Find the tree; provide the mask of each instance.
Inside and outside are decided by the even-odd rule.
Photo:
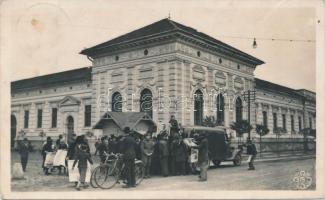
[[[261,157],[262,149],[261,151],[261,146],[262,136],[264,136],[269,133],[269,130],[266,126],[262,125],[256,124],[256,132],[260,137],[259,136],[260,140],[259,142],[260,144],[260,155]]]
[[[216,127],[218,125],[216,119],[215,121],[215,117],[213,116],[206,116],[202,123],[202,126],[209,127]]]
[[[241,141],[241,139],[244,133],[247,133],[253,129],[253,128],[249,123],[247,120],[240,120],[236,122],[233,122],[230,126],[231,129],[235,131],[236,131],[236,132],[240,139],[240,143]]]

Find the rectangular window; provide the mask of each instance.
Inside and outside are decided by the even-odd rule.
[[[57,126],[57,108],[52,108],[52,128],[56,128]]]
[[[273,113],[273,128],[277,128],[277,113]]]
[[[291,130],[294,131],[295,131],[294,122],[294,117],[295,116],[291,115]]]
[[[299,131],[303,130],[302,129],[302,121],[300,115],[298,118],[299,127]]]
[[[37,128],[41,128],[42,126],[42,109],[38,109],[37,120]]]
[[[309,121],[309,126],[311,130],[312,128],[312,118],[310,116]]]
[[[24,128],[28,128],[29,124],[29,110],[25,110],[24,115]]]
[[[85,127],[87,127],[91,126],[91,105],[86,105],[85,107],[85,111],[84,115],[85,113],[84,120],[85,120],[84,123]]]
[[[284,114],[282,114],[282,121],[283,127],[282,125],[283,129],[287,130],[286,129],[286,115]]]
[[[266,127],[268,127],[267,116],[267,112],[265,111],[263,111],[263,125]]]

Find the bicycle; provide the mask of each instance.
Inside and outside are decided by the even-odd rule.
[[[117,154],[115,155],[108,155],[104,163],[94,169],[93,173],[92,173],[90,182],[92,187],[96,188],[98,187],[102,189],[109,189],[115,186],[116,183],[120,183],[118,182],[125,177],[125,166],[123,162],[123,159],[121,154]],[[136,185],[140,184],[143,179],[144,173],[144,168],[143,164],[141,160],[135,160],[135,169],[136,181]]]

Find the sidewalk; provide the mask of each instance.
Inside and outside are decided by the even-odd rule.
[[[299,160],[311,158],[316,158],[315,152],[311,151],[306,152],[300,151],[291,152],[293,151],[288,151],[286,152],[282,152],[279,154],[272,152],[270,152],[262,153],[262,155],[258,153],[256,157],[255,162],[273,162],[287,160],[287,161],[292,160]],[[247,163],[248,156],[247,154],[243,154],[243,163]]]

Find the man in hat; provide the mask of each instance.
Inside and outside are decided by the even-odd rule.
[[[26,172],[26,170],[28,159],[29,152],[31,148],[31,146],[27,138],[24,138],[22,142],[20,143],[19,148],[19,153],[21,157],[21,163],[23,171]]]
[[[170,122],[169,120],[170,128],[170,136],[173,138],[177,137],[175,136],[178,135],[179,129],[177,120],[176,120],[174,115],[171,115]]]
[[[167,131],[166,124],[162,123],[162,128],[159,133],[158,136],[158,138],[168,137],[168,132]]]
[[[144,139],[143,140],[140,145],[141,149],[141,158],[143,162],[144,166],[145,172],[144,178],[149,178],[150,176],[150,174],[151,160],[154,149],[154,146],[155,144],[152,138],[151,139],[151,134],[148,132],[147,132]]]
[[[108,144],[108,140],[107,136],[105,136],[101,138],[101,142],[99,146],[98,147],[99,156],[102,164],[103,163],[104,163],[106,159],[106,157],[108,154],[109,149],[107,148],[109,148]]]
[[[251,139],[247,138],[247,143],[246,145],[247,149],[247,153],[250,157],[248,165],[249,165],[248,171],[249,170],[255,170],[254,161],[256,157],[257,152],[255,144],[253,143]]]
[[[199,145],[197,148],[199,149],[198,160],[198,164],[200,168],[200,172],[199,181],[207,181],[207,171],[209,167],[208,147],[208,142],[207,138],[206,133],[202,133],[204,134],[200,134],[200,136],[198,136]]]
[[[186,164],[187,156],[187,148],[182,139],[179,135],[176,139],[175,137],[174,147],[175,157],[176,175],[185,175]]]
[[[125,166],[126,173],[127,185],[122,187],[126,188],[135,187],[135,168],[136,148],[136,143],[135,139],[131,136],[130,128],[128,127],[127,126],[124,130],[125,135],[126,135],[124,139],[121,142],[121,152],[123,155],[123,159]]]
[[[167,136],[164,136],[160,138],[158,142],[159,155],[161,168],[161,172],[164,177],[167,177],[169,174],[168,166],[169,148],[167,138]]]

